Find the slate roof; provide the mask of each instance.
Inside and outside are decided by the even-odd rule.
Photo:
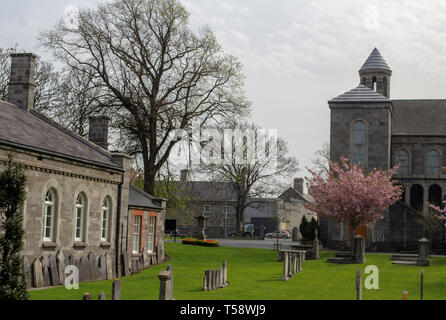
[[[446,135],[446,100],[434,100],[392,100],[394,113],[392,119],[392,134],[395,135],[434,135],[432,136]]]
[[[98,146],[64,128],[36,111],[20,107],[0,100],[0,145],[7,145],[65,158],[91,164],[114,169],[122,170],[119,164],[115,163],[110,154]]]
[[[299,192],[293,188],[290,187],[278,197],[284,200],[290,201],[291,198],[296,199],[302,202],[311,203],[312,203],[316,200],[312,196],[308,194],[304,194]]]
[[[328,101],[328,103],[340,103],[363,102],[378,103],[385,102],[390,103],[392,100],[376,92],[368,87],[364,85],[360,84],[359,86],[343,94]]]
[[[157,211],[162,211],[162,198],[157,198],[149,194],[142,190],[130,185],[129,192],[129,200],[128,205],[130,208],[134,208],[153,209]]]
[[[360,70],[361,71],[367,70],[370,69],[382,69],[386,70],[391,71],[390,67],[388,65],[377,48],[375,47],[372,52],[363,65]]]

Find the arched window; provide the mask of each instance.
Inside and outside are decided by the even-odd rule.
[[[441,161],[440,156],[440,152],[436,150],[431,150],[427,153],[426,164],[426,174],[431,175],[436,175],[440,174],[440,165]]]
[[[437,206],[441,206],[442,202],[441,193],[442,195],[442,190],[440,186],[436,184],[434,184],[430,186],[428,190],[428,197],[429,203],[433,204]]]
[[[105,197],[102,205],[102,209],[101,228],[101,240],[104,241],[109,241],[109,229],[111,214],[111,201],[109,196]]]
[[[385,76],[383,79],[383,90],[384,96],[388,97],[387,83],[387,79]]]
[[[352,164],[359,164],[364,167],[366,166],[366,155],[367,143],[366,139],[367,139],[366,125],[363,121],[359,120],[354,122],[352,129],[351,146],[351,160]]]
[[[86,202],[86,198],[84,194],[85,193],[80,193],[77,197],[76,201],[75,210],[75,241],[84,241],[85,231],[85,222]]]
[[[43,241],[54,241],[55,216],[56,212],[56,195],[55,190],[51,189],[46,192],[44,203],[45,206],[44,211],[44,224],[43,237]]]
[[[422,186],[418,184],[416,184],[411,186],[410,193],[410,206],[415,209],[421,211],[423,208],[424,194],[424,190]]]
[[[404,175],[408,175],[409,173],[409,154],[407,150],[401,149],[397,152],[396,157],[395,165],[399,165],[398,174]]]
[[[377,79],[378,78],[374,77],[372,79],[372,88],[376,93],[377,89]]]

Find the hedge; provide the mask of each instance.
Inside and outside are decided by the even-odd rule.
[[[219,246],[219,242],[215,240],[204,240],[192,239],[188,238],[190,239],[183,239],[182,242],[184,244],[196,245],[212,247],[217,247]]]

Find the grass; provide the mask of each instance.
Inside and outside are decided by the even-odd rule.
[[[345,265],[326,263],[325,259],[334,253],[322,252],[320,260],[309,260],[304,262],[302,271],[288,281],[281,281],[282,263],[277,261],[277,252],[266,249],[260,249],[225,247],[206,247],[169,243],[165,243],[167,253],[171,258],[170,262],[174,268],[174,297],[178,300],[304,300],[312,299],[321,300],[355,299],[355,282],[356,270],[361,268],[363,272],[367,265],[376,265],[379,269],[379,290],[363,290],[363,299],[372,300],[401,300],[403,290],[409,291],[409,299],[419,299],[420,270],[424,268],[424,299],[446,299],[446,258],[431,259],[431,266],[427,267],[392,265],[388,255],[380,254],[366,254],[367,260],[364,265]],[[165,269],[168,263],[152,267],[130,276],[122,278],[122,300],[158,300],[159,282],[156,274]],[[100,292],[105,292],[108,300],[111,296],[111,281],[102,281],[98,282],[81,283],[78,290],[68,290],[63,287],[30,291],[30,299],[81,300],[84,292],[89,292],[95,300]],[[219,267],[225,258],[228,262],[228,279],[231,285],[226,288],[205,292],[201,290],[205,270]],[[368,275],[363,274],[363,279]]]

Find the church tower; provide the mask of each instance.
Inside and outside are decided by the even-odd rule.
[[[374,48],[372,52],[359,71],[360,79],[360,83],[388,98],[390,98],[390,80],[392,72],[390,68],[386,62],[377,48]]]

